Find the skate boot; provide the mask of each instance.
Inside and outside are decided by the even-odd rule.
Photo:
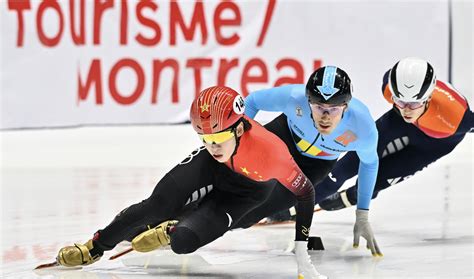
[[[142,252],[148,252],[170,244],[169,229],[174,226],[179,222],[175,220],[170,220],[164,222],[153,228],[147,230],[136,236],[132,241],[132,246],[135,251]]]
[[[61,248],[56,259],[59,264],[63,266],[69,267],[82,266],[89,265],[99,260],[104,253],[98,249],[94,249],[93,240],[91,239],[84,244],[74,244],[74,246],[68,246]]]
[[[348,207],[350,207],[356,203],[351,203],[348,198],[346,191],[340,191],[342,192],[337,192],[323,200],[319,202],[319,206],[324,210],[329,211],[333,211],[342,209]]]

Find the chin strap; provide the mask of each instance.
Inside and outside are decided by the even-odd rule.
[[[235,171],[234,162],[233,158],[236,153],[237,155],[237,151],[240,143],[240,139],[241,138],[237,137],[236,130],[236,128],[233,128],[234,137],[236,142],[236,145],[234,150],[232,154],[230,160],[231,158],[231,165],[233,170]]]

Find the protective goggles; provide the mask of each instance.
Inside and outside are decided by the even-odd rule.
[[[345,104],[337,106],[333,106],[327,107],[321,105],[317,103],[312,103],[309,105],[313,108],[313,112],[318,113],[316,114],[323,115],[324,113],[328,113],[330,116],[334,116],[339,114],[342,113],[345,107]]]
[[[198,134],[199,138],[205,143],[210,144],[220,144],[229,140],[235,136],[235,129],[229,129],[231,130],[226,130],[221,132],[210,134]]]
[[[397,108],[402,109],[409,108],[407,109],[413,110],[417,109],[423,106],[426,102],[427,101],[417,102],[404,102],[395,98],[396,97],[392,97],[392,99],[394,103]]]

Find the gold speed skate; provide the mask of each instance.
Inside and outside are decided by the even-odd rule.
[[[175,225],[179,222],[175,220],[170,220],[164,222],[153,228],[147,230],[136,236],[132,241],[132,246],[135,251],[142,252],[147,252],[155,250],[159,248],[170,244],[170,237],[168,231],[170,227]]]
[[[70,267],[81,266],[89,265],[99,260],[102,255],[97,255],[91,256],[90,252],[93,248],[93,243],[92,238],[84,244],[74,244],[74,246],[68,246],[61,248],[56,259],[58,264],[62,266]]]

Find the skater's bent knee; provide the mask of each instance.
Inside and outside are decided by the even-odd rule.
[[[171,247],[173,251],[177,254],[186,254],[191,253],[197,250],[200,246],[200,242],[198,237],[195,232],[186,227],[181,226],[177,226],[171,235]]]

